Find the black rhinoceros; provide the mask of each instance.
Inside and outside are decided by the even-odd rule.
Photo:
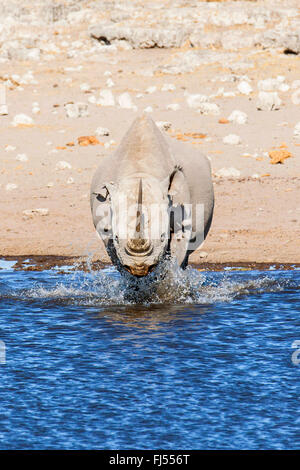
[[[94,176],[91,187],[91,207],[94,225],[103,242],[112,261],[120,271],[126,270],[135,276],[145,276],[163,259],[168,257],[177,259],[179,265],[183,268],[187,266],[189,255],[201,245],[209,230],[212,219],[214,203],[214,196],[209,159],[188,145],[163,135],[151,118],[145,114],[135,120],[115,152],[111,155],[104,157]]]

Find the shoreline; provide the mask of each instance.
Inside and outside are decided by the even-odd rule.
[[[91,270],[94,271],[103,269],[114,265],[110,264],[112,263],[103,262],[99,260],[93,261],[88,261],[86,257],[78,256],[58,256],[52,255],[48,256],[40,255],[25,255],[13,256],[1,256],[0,261],[12,262],[16,263],[12,266],[14,270],[31,271],[42,271],[57,268],[70,267],[75,271],[80,270],[87,271]],[[300,269],[300,263],[268,262],[254,262],[216,262],[190,263],[189,266],[200,271],[220,271],[235,270],[239,271],[250,270],[256,270],[260,271],[271,270],[289,270]],[[3,269],[0,264],[0,271]]]

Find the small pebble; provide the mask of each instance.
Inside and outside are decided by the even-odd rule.
[[[10,145],[6,145],[5,147],[5,151],[10,152],[8,151],[13,151],[17,148],[14,146]]]
[[[6,184],[5,188],[7,191],[11,191],[12,190],[17,189],[18,186],[16,184],[12,183],[7,183],[9,184]]]
[[[132,101],[131,97],[128,92],[126,92],[118,96],[118,103],[120,107],[126,109],[130,109],[137,110],[137,108]]]
[[[146,93],[151,94],[155,92],[156,90],[157,92],[157,87],[155,86],[151,86],[146,89]]]
[[[294,136],[298,138],[300,138],[300,122],[298,122],[295,127],[294,130]]]
[[[23,162],[29,161],[28,160],[28,158],[26,154],[19,154],[16,156],[16,160]]]
[[[172,91],[176,90],[176,86],[173,84],[164,84],[161,89],[161,91],[165,92],[166,91]]]
[[[24,114],[17,114],[16,117],[15,115],[11,124],[15,127],[19,126],[20,125],[29,126],[33,125],[34,122],[32,118],[31,117]]]
[[[235,134],[229,134],[223,138],[223,143],[226,144],[233,145],[237,145],[241,143],[241,137]]]
[[[167,110],[177,111],[182,108],[180,106],[180,105],[176,103],[171,104],[167,105]]]
[[[109,129],[102,127],[98,127],[95,132],[96,135],[99,136],[109,136],[110,132]]]
[[[234,167],[231,167],[227,168],[222,168],[214,174],[218,177],[239,177],[241,174],[241,172],[235,168]]]
[[[228,119],[231,123],[232,122],[239,124],[246,124],[248,120],[248,118],[247,114],[239,110],[235,110],[229,115]]]
[[[247,95],[249,95],[253,90],[250,84],[246,81],[242,81],[238,84],[237,88],[240,93]]]
[[[72,168],[71,164],[65,161],[59,161],[56,165],[55,169],[58,170],[70,169]]]
[[[68,103],[64,105],[65,110],[66,112],[66,116],[70,118],[74,118],[85,117],[89,116],[88,107],[87,103],[83,103],[77,102],[79,103]]]

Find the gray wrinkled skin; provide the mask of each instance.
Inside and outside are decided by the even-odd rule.
[[[112,261],[121,272],[125,270],[138,277],[147,275],[164,259],[169,256],[175,259],[182,268],[186,267],[189,255],[201,245],[209,230],[213,214],[214,198],[210,165],[206,157],[188,146],[163,136],[151,118],[144,115],[135,120],[114,154],[103,159],[94,176],[91,187],[91,207],[94,225],[103,242]],[[196,218],[200,206],[202,217]]]

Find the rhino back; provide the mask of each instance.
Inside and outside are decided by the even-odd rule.
[[[144,173],[160,180],[165,178],[170,175],[174,167],[174,161],[163,136],[161,132],[157,127],[153,120],[147,115],[143,115],[136,119],[124,137],[119,147],[116,152],[115,157],[119,163],[117,174],[118,179],[137,173]]]

